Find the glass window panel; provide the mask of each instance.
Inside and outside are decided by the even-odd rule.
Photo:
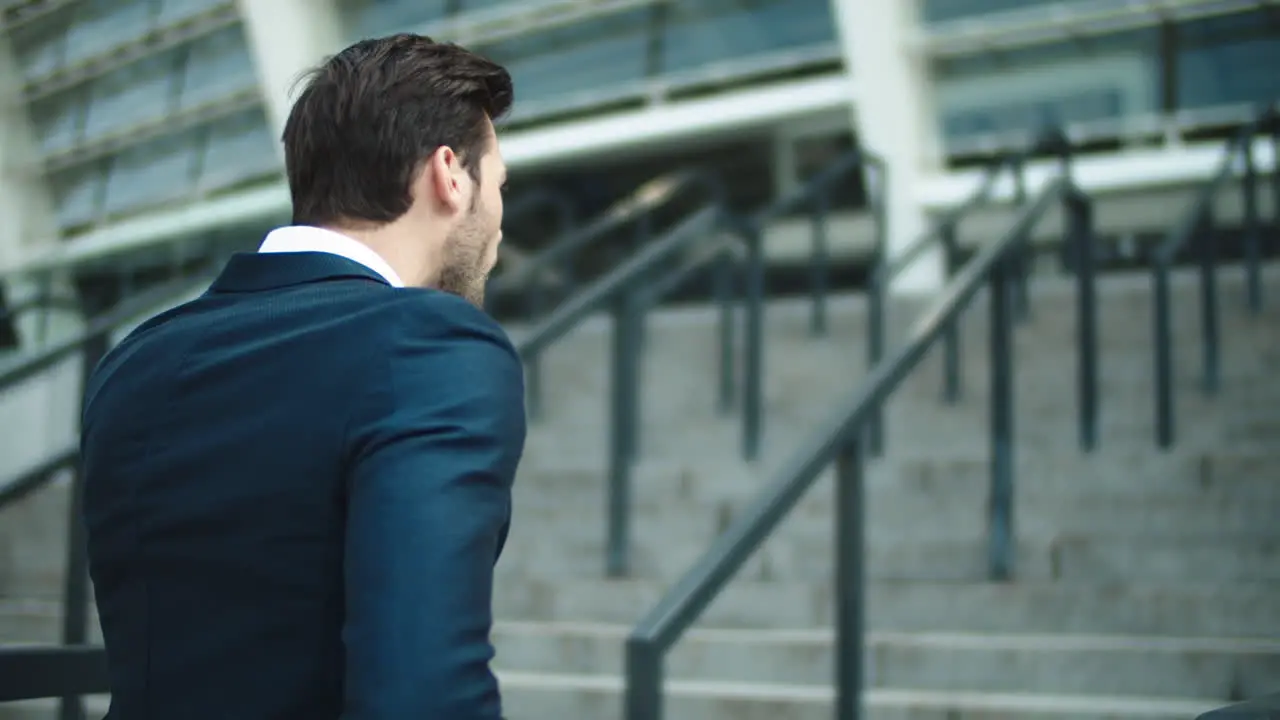
[[[25,32],[14,39],[14,50],[24,78],[29,80],[33,78],[50,74],[62,66],[65,46],[66,26],[60,23],[36,23],[31,32]]]
[[[461,13],[489,10],[493,8],[505,5],[510,6],[514,6],[521,2],[526,2],[529,0],[460,0],[459,5]]]
[[[156,11],[155,20],[158,25],[165,26],[176,24],[196,15],[209,11],[218,6],[225,4],[225,0],[159,0],[159,5]]]
[[[1068,4],[1061,0],[923,0],[922,15],[925,22],[942,22],[966,18],[979,17],[983,15],[1035,7],[1041,5]]]
[[[976,135],[1037,130],[1047,124],[1098,121],[1152,113],[1159,109],[1160,68],[1157,31],[1145,30],[1095,38],[1086,45],[1078,43],[1054,43],[1009,51],[949,59],[935,65],[939,121],[944,136],[951,140]]]
[[[115,157],[108,175],[104,210],[111,214],[185,197],[190,193],[192,164],[199,145],[197,132],[188,132],[177,135],[165,137],[128,148]]]
[[[594,19],[584,22],[506,41],[483,48],[485,54],[509,68],[516,86],[517,101],[540,101],[559,96],[615,88],[621,84],[636,83],[644,79],[647,61],[649,16],[648,10],[637,10]]]
[[[59,152],[74,147],[78,138],[78,124],[88,98],[82,95],[67,94],[39,102],[31,108],[31,113],[33,126],[38,136],[43,151],[47,154]]]
[[[92,139],[135,125],[163,117],[167,112],[169,95],[175,69],[173,57],[168,53],[117,70],[95,82],[85,126],[85,137]]]
[[[209,139],[205,146],[199,185],[201,190],[210,191],[279,172],[283,168],[279,158],[277,143],[262,111],[255,110],[238,114],[217,122],[210,130]]]
[[[1280,95],[1280,77],[1275,70],[1280,64],[1280,45],[1272,40],[1257,40],[1232,45],[1187,52],[1182,55],[1180,66],[1183,77],[1180,87],[1183,107],[1197,107],[1216,104],[1254,103],[1268,102]]]
[[[241,90],[254,87],[257,81],[254,66],[240,26],[234,25],[194,41],[190,46],[184,68],[183,88],[180,103],[184,109],[222,98]]]
[[[91,0],[83,5],[75,15],[68,32],[67,62],[73,62],[101,54],[139,37],[149,29],[151,9],[149,0]]]
[[[56,213],[58,224],[63,228],[87,224],[98,219],[100,212],[98,205],[105,177],[100,165],[94,165],[76,169],[67,174],[54,178],[52,182],[56,205]]]
[[[340,0],[339,13],[350,40],[383,35],[403,31],[419,31],[426,25],[445,16],[448,0]]]
[[[737,0],[712,0],[702,3],[672,5],[661,38],[662,72],[679,72],[691,70],[707,64],[791,48],[803,47],[836,40],[829,0],[775,0],[744,2]]]

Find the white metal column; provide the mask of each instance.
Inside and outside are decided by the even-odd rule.
[[[276,136],[282,131],[294,98],[293,90],[303,73],[342,48],[342,35],[339,15],[333,0],[237,0],[246,38],[253,56],[269,119]]]
[[[926,59],[915,54],[908,41],[921,20],[916,0],[831,0],[850,81],[857,90],[853,106],[853,121],[863,146],[883,157],[889,166],[888,209],[888,240],[890,253],[896,253],[919,237],[928,227],[921,191],[923,179],[936,174],[941,168],[940,143]],[[894,289],[909,292],[929,292],[942,286],[941,254],[933,253],[922,257],[900,276]]]

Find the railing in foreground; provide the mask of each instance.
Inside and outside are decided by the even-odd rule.
[[[1259,175],[1255,153],[1255,138],[1270,135],[1273,149],[1272,187],[1276,217],[1280,219],[1280,161],[1280,118],[1275,109],[1269,109],[1228,141],[1218,171],[1200,190],[1182,220],[1169,234],[1154,254],[1151,265],[1153,289],[1153,328],[1156,443],[1162,450],[1171,447],[1175,439],[1175,415],[1173,386],[1172,315],[1169,283],[1172,269],[1179,253],[1195,239],[1199,242],[1196,255],[1200,286],[1202,389],[1206,394],[1217,393],[1220,381],[1219,297],[1217,287],[1217,241],[1215,233],[1215,204],[1221,192],[1235,180],[1237,160],[1243,165],[1242,190],[1244,214],[1243,252],[1246,277],[1246,294],[1249,311],[1255,315],[1262,310],[1261,261],[1262,222],[1259,206]]]
[[[36,697],[61,696],[60,720],[78,720],[84,716],[80,694],[103,691],[105,682],[95,685],[92,674],[85,676],[85,687],[77,686],[74,680],[97,662],[104,668],[106,662],[82,645],[88,641],[89,603],[90,591],[83,524],[80,519],[79,500],[83,489],[78,471],[78,449],[74,444],[55,453],[34,467],[0,486],[0,508],[42,487],[63,471],[72,470],[71,502],[68,515],[67,558],[63,592],[62,649],[42,648],[0,651],[0,701]],[[176,279],[141,293],[90,320],[84,330],[73,337],[53,344],[0,369],[0,390],[7,389],[36,376],[66,359],[80,354],[83,374],[87,377],[108,349],[114,332],[160,304],[177,300],[208,280],[205,276]],[[74,691],[31,695],[31,688],[74,687]],[[32,678],[31,686],[23,684]]]
[[[836,718],[851,720],[860,716],[863,679],[864,607],[865,598],[863,473],[865,430],[875,411],[888,399],[986,285],[990,290],[992,513],[989,542],[993,575],[1006,578],[1012,574],[1011,556],[1014,419],[1013,384],[1014,265],[1029,240],[1031,230],[1055,202],[1063,203],[1070,217],[1087,218],[1091,201],[1064,177],[1052,181],[1019,215],[1012,229],[1002,238],[983,249],[962,268],[914,327],[905,345],[875,367],[855,395],[801,448],[731,526],[632,632],[626,647],[625,719],[630,720],[659,720],[662,715],[663,662],[665,654],[716,597],[741,566],[783,520],[828,464],[835,464],[836,500],[835,514]],[[1072,241],[1088,246],[1090,231],[1080,220],[1072,224]],[[1092,292],[1092,286],[1078,277],[1080,294]]]

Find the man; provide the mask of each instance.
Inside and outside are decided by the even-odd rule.
[[[269,233],[258,252],[233,257],[203,297],[144,323],[102,361],[88,386],[82,442],[90,561],[110,669],[113,720],[497,719],[501,713],[490,642],[492,570],[509,530],[511,485],[525,437],[522,368],[508,337],[479,307],[500,239],[504,174],[492,123],[512,105],[511,79],[502,68],[460,48],[408,34],[354,44],[316,69],[302,89],[283,133],[294,225]]]

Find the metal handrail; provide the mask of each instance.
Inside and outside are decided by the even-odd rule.
[[[878,174],[881,188],[887,186],[888,172],[885,161],[873,152],[858,147],[839,157],[803,185],[747,218],[740,226],[746,238],[746,249],[750,257],[745,291],[751,303],[759,305],[764,292],[763,261],[754,255],[763,253],[763,231],[770,222],[807,206],[812,214],[812,251],[810,256],[811,332],[819,336],[826,333],[826,302],[829,252],[825,220],[831,205],[831,194],[835,185],[854,172],[869,170]],[[742,449],[744,460],[754,460],[758,457],[763,435],[762,385],[763,379],[763,311],[749,316],[745,332],[744,415]],[[876,235],[874,256],[879,264],[886,253],[885,197],[883,191],[872,198],[872,211],[875,217]],[[875,342],[870,327],[868,342]]]
[[[105,693],[110,690],[105,650],[100,646],[47,646],[0,647],[0,703],[55,697],[69,697],[90,694]]]
[[[1216,394],[1220,383],[1220,358],[1219,301],[1216,276],[1217,244],[1213,235],[1215,201],[1222,190],[1236,178],[1236,161],[1243,161],[1244,249],[1247,306],[1255,316],[1262,310],[1261,265],[1261,221],[1258,196],[1259,174],[1254,153],[1254,140],[1260,135],[1270,135],[1275,149],[1280,149],[1280,118],[1275,107],[1270,107],[1241,128],[1226,143],[1218,170],[1199,189],[1179,224],[1173,228],[1151,256],[1153,299],[1153,378],[1155,394],[1156,445],[1163,449],[1171,448],[1175,439],[1175,412],[1173,396],[1172,312],[1169,286],[1172,269],[1180,253],[1190,246],[1193,239],[1200,239],[1196,260],[1200,282],[1201,346],[1202,358],[1201,387],[1205,394]],[[1280,218],[1280,161],[1274,167],[1273,189],[1276,193],[1276,214]]]
[[[0,391],[7,389],[46,370],[61,361],[83,350],[86,345],[109,334],[159,305],[173,301],[184,296],[210,279],[207,274],[200,274],[194,277],[185,277],[169,281],[154,288],[139,293],[108,311],[90,319],[83,330],[68,338],[6,366],[0,366]]]
[[[1025,166],[1034,155],[1049,152],[1059,156],[1064,174],[1070,173],[1071,145],[1062,128],[1050,127],[1040,133],[1021,151],[1014,153],[998,153],[986,166],[979,184],[966,199],[937,218],[925,232],[893,257],[882,255],[870,278],[868,293],[868,367],[873,367],[883,359],[886,346],[887,310],[886,297],[894,280],[924,255],[936,248],[942,251],[945,276],[950,277],[961,264],[961,251],[957,236],[958,224],[973,211],[991,202],[996,185],[1006,172],[1011,175],[1014,185],[1013,199],[1016,206],[1025,203],[1027,195]],[[943,398],[949,405],[957,402],[960,395],[960,339],[958,327],[950,327],[945,330],[943,342]],[[1014,281],[1019,314],[1025,317],[1029,304],[1027,288],[1030,245],[1019,250],[1023,254],[1014,260]],[[883,451],[885,430],[882,419],[877,412],[867,426],[869,450],[878,457]]]
[[[747,559],[779,525],[828,464],[836,464],[837,717],[846,720],[859,717],[863,679],[864,599],[864,515],[862,474],[864,433],[876,410],[895,392],[984,286],[990,285],[991,338],[993,515],[991,559],[996,572],[1008,575],[1012,535],[1013,412],[1012,391],[1013,261],[1029,241],[1030,231],[1056,201],[1065,203],[1073,216],[1088,218],[1089,199],[1065,177],[1055,179],[1022,211],[1007,235],[980,250],[958,273],[913,327],[909,341],[886,360],[876,365],[860,388],[810,438],[693,567],[637,625],[627,641],[625,709],[626,720],[658,720],[662,717],[663,656],[711,603]],[[1080,222],[1071,226],[1085,246],[1090,230]],[[1093,289],[1081,280],[1082,293]]]
[[[490,292],[501,294],[523,289],[529,280],[564,263],[568,257],[598,242],[602,239],[666,205],[677,198],[685,191],[700,186],[706,190],[708,204],[718,204],[723,197],[723,189],[717,177],[701,169],[683,169],[652,179],[612,205],[598,216],[537,254],[518,272],[506,274],[496,279],[489,288]]]
[[[488,293],[493,300],[505,295],[524,293],[526,317],[537,320],[548,305],[546,276],[561,279],[569,289],[575,276],[574,258],[587,248],[598,244],[627,226],[636,226],[639,244],[643,245],[655,230],[649,220],[653,214],[691,190],[702,190],[709,205],[723,204],[724,190],[718,178],[702,169],[682,169],[652,179],[609,207],[591,221],[568,232],[551,245],[523,263],[519,269],[504,274],[489,284]],[[527,413],[535,420],[542,416],[542,377],[540,359],[535,355],[526,362],[526,386]]]

